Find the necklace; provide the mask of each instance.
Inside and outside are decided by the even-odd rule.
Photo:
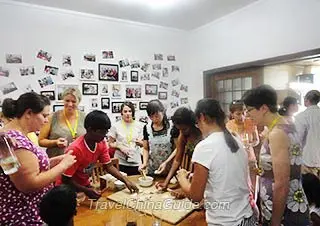
[[[132,141],[133,128],[134,120],[131,124],[130,122],[131,126],[130,124],[129,129],[128,131],[128,127],[124,121],[123,119],[122,121],[122,125],[124,129],[126,132],[126,140],[128,145],[130,146],[130,144]]]
[[[267,138],[268,137],[270,133],[273,129],[278,123],[282,117],[283,116],[278,115],[270,124],[268,127],[268,131],[265,137],[266,140]],[[261,164],[262,166],[261,162],[261,158],[260,156],[259,162],[259,166],[257,166],[257,173],[260,177],[263,173],[263,170]]]
[[[73,129],[71,125],[71,124],[67,118],[65,112],[65,110],[63,111],[65,120],[69,130],[72,136],[72,138],[74,141],[77,135],[77,131],[78,123],[79,115],[77,109],[76,112],[76,119]]]

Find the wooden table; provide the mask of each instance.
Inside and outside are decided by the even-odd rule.
[[[146,215],[139,212],[136,212],[123,206],[119,209],[120,204],[116,204],[114,201],[107,200],[107,196],[111,194],[115,191],[113,187],[106,189],[99,201],[103,201],[96,204],[88,200],[84,202],[79,206],[77,210],[77,214],[74,219],[75,226],[125,226],[127,222],[127,219],[135,219],[138,226],[151,226],[153,221],[154,220],[152,216]],[[198,210],[193,212],[178,224],[176,225],[183,226],[190,226],[192,225],[203,226],[207,225],[205,219],[205,214],[203,210]],[[137,176],[131,176],[128,178],[132,181],[136,181]],[[173,225],[162,221],[162,226],[168,226]]]

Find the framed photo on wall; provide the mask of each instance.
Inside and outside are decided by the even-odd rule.
[[[110,98],[101,98],[101,109],[110,109]]]
[[[63,110],[64,109],[64,105],[53,105],[53,112],[58,112],[56,111]]]
[[[147,106],[149,102],[139,102],[139,110],[146,110],[147,108]]]
[[[126,98],[130,99],[135,98],[141,98],[141,96],[142,90],[141,85],[126,85]]]
[[[138,82],[139,78],[139,74],[138,71],[131,71],[131,82]]]
[[[167,100],[167,92],[159,92],[158,95],[158,99],[161,100]]]
[[[55,99],[55,92],[53,91],[40,91],[40,95],[45,96],[49,98],[49,100],[54,101]]]
[[[158,85],[152,84],[145,84],[145,94],[148,95],[158,95]]]
[[[125,102],[112,102],[112,113],[121,113],[121,105]]]
[[[62,95],[65,90],[69,88],[79,89],[79,85],[75,84],[74,85],[64,84],[56,84],[56,93],[57,97],[56,100],[58,101],[62,101],[63,99],[62,100]]]
[[[119,81],[119,72],[118,65],[114,64],[99,64],[98,68],[99,72],[99,80],[102,81]]]
[[[85,95],[98,95],[98,84],[96,83],[83,83],[82,86],[82,94]]]
[[[103,96],[109,96],[109,85],[107,84],[101,84],[99,85],[100,87],[100,95]]]

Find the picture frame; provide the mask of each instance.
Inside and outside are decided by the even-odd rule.
[[[158,85],[154,84],[145,84],[145,95],[158,95]]]
[[[98,66],[98,70],[99,78],[100,81],[119,81],[119,66],[116,64],[101,64],[101,62]]]
[[[98,95],[98,83],[82,83],[82,95]]]
[[[55,99],[55,91],[52,90],[48,91],[50,90],[46,91],[40,91],[40,95],[48,97],[50,101],[54,101]]]
[[[138,71],[132,71],[130,72],[131,82],[138,82],[139,80],[139,75]]]
[[[121,113],[121,105],[125,102],[112,102],[111,107],[112,105],[112,113]]]
[[[109,96],[109,85],[107,84],[101,84],[99,85],[100,87],[100,95],[103,96]]]
[[[95,80],[94,69],[91,69],[84,68],[80,69],[80,80],[83,81],[93,81]]]
[[[59,101],[63,101],[62,96],[63,93],[66,89],[71,88],[79,89],[78,87],[80,86],[77,84],[56,84],[56,91],[55,89],[56,96],[56,100]]]
[[[141,96],[142,92],[142,88],[141,85],[126,85],[125,89],[126,94],[126,98],[129,99],[140,99],[142,95]]]
[[[110,109],[110,98],[101,98],[101,109],[107,110],[105,109]]]
[[[168,96],[167,92],[158,92],[158,99],[161,100],[167,100],[167,96]]]
[[[147,106],[149,102],[139,102],[139,110],[146,110],[147,108]]]
[[[63,110],[64,109],[64,105],[53,105],[53,112],[58,112],[56,111]]]
[[[93,109],[97,109],[99,106],[98,102],[99,102],[98,98],[90,98],[91,108]]]

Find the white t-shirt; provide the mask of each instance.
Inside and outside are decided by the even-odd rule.
[[[209,226],[217,225],[232,226],[240,224],[243,219],[251,217],[253,213],[249,201],[249,190],[247,182],[248,174],[248,157],[239,140],[236,139],[240,148],[237,152],[232,153],[225,140],[223,132],[214,132],[196,146],[193,154],[192,161],[202,165],[208,169],[208,179],[204,193],[206,213],[206,219]]]
[[[121,152],[122,151],[116,150],[115,155],[115,157],[119,159],[119,164],[129,166],[139,166],[141,163],[141,152],[139,147],[135,144],[135,140],[139,139],[140,140],[144,139],[143,138],[143,124],[139,122],[135,121],[134,121],[130,124],[126,124],[122,120],[117,122],[111,127],[111,128],[108,135],[116,140],[117,143],[124,146],[129,148],[134,152],[133,157],[133,161],[127,161],[127,160],[126,156]],[[128,139],[130,139],[131,143],[128,143]]]

